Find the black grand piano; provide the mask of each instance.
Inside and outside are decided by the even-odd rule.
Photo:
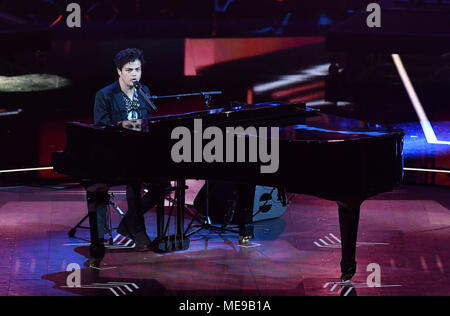
[[[303,104],[268,104],[260,106],[248,105],[153,118],[142,122],[140,131],[129,130],[112,126],[99,127],[77,123],[67,123],[67,146],[64,152],[54,153],[53,164],[55,171],[72,176],[81,182],[122,183],[138,179],[175,180],[182,182],[187,179],[221,180],[277,187],[292,193],[307,194],[338,202],[342,247],[342,280],[350,280],[356,272],[356,245],[361,203],[366,199],[380,193],[392,190],[402,180],[403,170],[402,152],[404,132],[326,114],[308,108]],[[214,162],[210,163],[190,162],[174,163],[171,154],[174,144],[180,140],[170,138],[175,127],[184,127],[193,132],[195,119],[202,119],[203,129],[213,126],[226,132],[226,127],[279,127],[279,169],[273,173],[261,173],[262,162]],[[253,136],[243,134],[247,141]],[[259,141],[264,136],[256,135]],[[275,141],[269,136],[269,143]]]

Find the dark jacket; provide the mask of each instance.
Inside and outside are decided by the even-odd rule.
[[[123,93],[120,87],[119,80],[97,92],[95,99],[94,110],[94,121],[95,125],[102,125],[115,124],[115,123],[127,120],[127,114],[126,105],[123,98]],[[139,96],[140,108],[140,118],[151,118],[150,107],[144,99],[143,97]],[[149,89],[146,85],[142,85],[143,88],[149,96],[150,92]]]

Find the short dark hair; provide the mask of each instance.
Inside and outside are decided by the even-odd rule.
[[[117,69],[122,70],[124,66],[128,63],[138,60],[140,61],[143,66],[145,63],[143,51],[136,48],[129,48],[119,52],[115,57],[114,60],[115,66],[116,64]]]

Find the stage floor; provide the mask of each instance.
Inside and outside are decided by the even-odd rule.
[[[335,203],[304,195],[294,195],[283,218],[255,223],[255,237],[247,248],[238,245],[238,236],[232,233],[220,235],[205,231],[192,237],[189,250],[161,255],[153,252],[137,253],[129,249],[109,249],[99,271],[85,267],[89,250],[87,240],[89,235],[87,230],[78,230],[76,239],[68,237],[68,232],[86,213],[85,195],[81,187],[56,188],[32,187],[0,188],[0,295],[98,295],[119,296],[142,295],[197,296],[225,295],[238,296],[311,296],[315,295],[334,296],[351,294],[336,284],[340,275],[339,263],[340,259],[338,213]],[[401,186],[395,192],[383,194],[364,203],[362,208],[357,256],[358,270],[352,282],[357,293],[362,296],[419,295],[450,295],[450,194],[447,188],[412,186]],[[152,238],[156,237],[155,212],[151,210],[146,216],[148,234]],[[122,209],[126,209],[124,188],[118,187],[113,189],[115,200]],[[191,180],[187,200],[191,201],[202,184]],[[65,271],[78,265],[81,269],[80,274]],[[120,217],[113,213],[113,221],[116,226]],[[72,288],[77,279],[82,288]],[[379,270],[379,279],[373,277]]]

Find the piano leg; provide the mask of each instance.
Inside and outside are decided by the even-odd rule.
[[[87,187],[87,196],[88,212],[90,231],[90,237],[91,241],[90,250],[89,267],[98,267],[105,254],[104,237],[104,227],[105,223],[103,222],[104,214],[98,214],[104,212],[107,208],[109,201],[108,187],[104,186],[95,185],[93,186]]]
[[[339,220],[340,226],[342,247],[341,276],[341,280],[345,282],[351,279],[356,272],[356,251],[358,230],[360,214],[360,207],[362,202],[353,202],[347,203],[339,202]]]
[[[244,184],[240,183],[239,186],[239,209],[238,213],[239,233],[239,244],[245,245],[249,243],[250,239],[254,238],[253,210],[253,205],[255,193],[255,186],[248,184]]]

